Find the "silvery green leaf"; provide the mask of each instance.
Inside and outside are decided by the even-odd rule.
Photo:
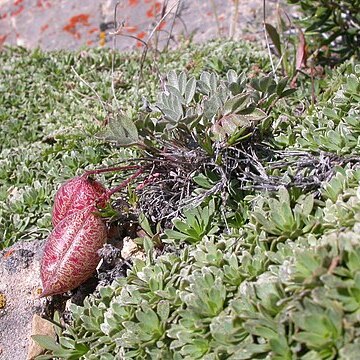
[[[75,345],[76,345],[74,340],[63,336],[59,338],[59,342],[61,346],[70,349],[75,349]]]
[[[304,199],[302,209],[302,214],[304,217],[308,217],[312,211],[314,206],[314,194],[311,193]]]
[[[59,344],[55,341],[53,337],[46,335],[31,335],[31,338],[44,349],[50,350],[54,351],[62,349],[61,348],[60,344]]]
[[[347,82],[346,84],[347,90],[352,92],[357,93],[360,85],[359,79],[357,78],[355,74],[349,74],[351,75],[347,78]]]
[[[191,77],[186,84],[184,96],[186,105],[190,104],[195,94],[196,88],[196,81],[194,77]]]
[[[200,80],[199,79],[196,83],[197,85],[197,89],[198,87],[199,92],[205,95],[209,95],[211,90],[209,85],[207,85],[204,81]]]
[[[212,120],[213,118],[218,112],[222,105],[222,103],[220,99],[217,95],[215,95],[213,96],[207,100],[204,100],[204,117],[209,120]]]
[[[287,97],[288,96],[292,94],[298,90],[296,89],[288,89],[284,91],[283,91],[280,97],[281,98]]]
[[[258,108],[254,108],[250,113],[246,114],[237,114],[237,115],[239,119],[241,118],[244,120],[242,121],[247,121],[256,122],[261,120],[267,117],[267,114],[262,110]]]
[[[240,94],[242,92],[242,88],[238,83],[234,82],[233,82],[229,84],[228,87],[232,94],[235,95]]]
[[[106,128],[98,133],[96,137],[103,139],[113,142],[120,146],[129,146],[137,143],[139,139],[137,129],[135,124],[130,118],[123,114],[116,114],[115,116],[110,118]]]
[[[162,109],[162,110],[164,114],[164,117],[168,120],[175,122],[177,122],[178,121],[180,117],[178,113],[177,112],[173,110],[168,108],[166,108]]]
[[[281,44],[280,36],[276,28],[270,24],[269,23],[265,23],[265,28],[275,47],[277,51],[277,54],[280,58],[282,54],[282,48]]]
[[[147,258],[151,258],[152,256],[152,252],[154,245],[151,239],[147,236],[145,236],[143,240],[143,247],[145,252],[147,256]]]
[[[168,84],[178,89],[179,91],[178,77],[175,71],[173,70],[171,70],[167,75],[167,84]]]
[[[169,301],[165,300],[160,300],[157,306],[157,313],[159,316],[161,321],[165,322],[168,318],[170,313],[170,306]]]
[[[275,85],[274,79],[270,76],[265,76],[259,80],[259,82],[260,88],[262,92],[266,92],[271,84],[274,83]]]
[[[280,202],[290,204],[290,198],[288,190],[283,186],[281,186],[278,193],[278,197],[280,201]]]
[[[203,72],[202,72],[200,76],[200,80],[206,84],[209,88],[210,89],[211,89],[210,80],[210,78],[211,74],[205,71]]]
[[[231,94],[230,93],[228,89],[224,83],[221,83],[216,92],[220,99],[222,103],[223,104],[224,104]]]
[[[168,92],[177,98],[178,98],[178,100],[182,103],[184,103],[184,99],[180,91],[176,88],[170,85],[166,85],[165,87]]]
[[[231,98],[225,102],[224,107],[224,115],[229,115],[227,114],[235,113],[238,111],[243,109],[244,105],[246,105],[247,104],[248,94],[239,94]]]
[[[181,102],[179,98],[173,95],[171,95],[170,98],[170,107],[177,115],[176,120],[179,120],[183,115],[183,108]]]
[[[277,85],[276,92],[278,96],[282,96],[281,95],[286,86],[288,82],[288,77],[284,77],[286,78],[283,78],[279,81]]]
[[[235,83],[237,82],[238,76],[236,72],[232,69],[230,69],[227,73],[227,79],[229,83]]]
[[[178,77],[178,88],[179,90],[182,95],[184,94],[187,81],[187,77],[185,73],[186,72],[181,72]]]
[[[161,108],[165,107],[169,107],[169,96],[164,93],[161,93],[159,96],[159,107]]]
[[[154,235],[151,229],[151,227],[148,219],[144,213],[142,211],[139,215],[139,224],[143,230],[147,231],[146,232],[149,236],[153,236]]]
[[[105,353],[107,354],[101,354],[100,359],[98,360],[115,360],[115,356],[109,353]]]
[[[50,354],[51,355],[40,355],[36,357],[36,360],[52,360],[54,359],[54,355]]]
[[[215,93],[217,89],[218,79],[216,74],[215,73],[211,73],[210,78],[210,82],[209,84],[212,92]]]

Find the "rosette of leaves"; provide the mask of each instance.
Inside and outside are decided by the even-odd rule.
[[[273,237],[277,237],[278,241],[289,239],[295,239],[304,234],[312,232],[316,233],[322,228],[319,219],[321,213],[314,211],[314,194],[301,195],[293,205],[290,195],[287,189],[283,186],[276,195],[276,198],[272,197],[259,197],[254,205],[253,218],[254,223],[258,225],[261,230],[265,231],[268,235],[267,240],[271,241]]]
[[[360,270],[359,235],[359,221],[345,231],[326,231],[316,239],[311,232],[302,231],[302,236],[289,238],[283,243],[276,243],[271,235],[265,238],[251,226],[245,226],[243,232],[234,237],[223,234],[208,236],[174,254],[166,254],[156,257],[151,242],[146,241],[147,261],[136,260],[127,277],[117,280],[110,286],[100,288],[99,294],[91,296],[82,306],[71,306],[73,323],[58,333],[60,339],[36,338],[59,358],[110,359],[123,358],[146,359],[259,359],[267,357],[280,360],[297,358],[314,359],[356,359],[358,349],[359,279]],[[311,215],[317,204],[307,197],[295,200],[282,193],[274,208],[290,209],[292,214],[305,212]],[[349,173],[347,184],[358,192],[358,186]],[[309,217],[305,214],[300,226],[304,226]],[[334,193],[327,186],[326,194]],[[49,359],[52,355],[45,355],[42,359]],[[270,221],[275,219],[271,214]]]
[[[358,140],[360,135],[359,116],[360,118],[360,99],[359,95],[360,87],[360,66],[349,61],[334,71],[332,78],[326,80],[327,90],[318,97],[318,103],[314,106],[309,107],[302,117],[298,118],[294,118],[294,125],[289,125],[287,129],[276,137],[277,142],[292,145],[296,148],[317,153],[323,151],[340,155],[346,155],[348,154],[357,155],[360,149]]]
[[[186,134],[194,134],[205,147],[213,142],[224,142],[228,144],[234,144],[249,136],[259,124],[265,125],[272,107],[280,98],[290,95],[294,90],[285,88],[287,84],[286,77],[277,83],[270,75],[250,80],[243,74],[238,75],[234,70],[229,70],[225,79],[220,79],[216,73],[202,72],[198,81],[193,77],[188,78],[184,71],[178,74],[174,71],[169,72],[163,89],[158,95],[158,101],[147,109],[151,112],[144,121],[148,124],[148,128],[152,128],[157,136],[164,138],[175,138],[179,133]]]

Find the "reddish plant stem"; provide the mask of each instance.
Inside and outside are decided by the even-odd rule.
[[[124,181],[119,185],[114,188],[107,191],[100,201],[104,200],[108,201],[113,194],[119,191],[127,186],[131,181],[135,179],[139,176],[144,172],[144,168],[142,167],[141,167],[132,175],[127,179]]]
[[[139,165],[130,165],[128,166],[112,167],[97,169],[85,171],[85,173],[81,176],[86,177],[90,175],[94,175],[107,172],[116,171],[120,171],[133,170],[141,168],[143,168]]]

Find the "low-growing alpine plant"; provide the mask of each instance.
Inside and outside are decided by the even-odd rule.
[[[357,137],[359,66],[352,60],[329,73],[327,79],[314,79],[317,101],[313,106],[300,106],[311,102],[288,85],[288,79],[277,79],[268,73],[269,63],[263,64],[264,73],[249,76],[250,65],[223,55],[224,61],[201,62],[192,73],[170,70],[156,96],[153,74],[149,73],[148,94],[143,87],[136,94],[147,98],[125,113],[110,113],[96,137],[114,145],[96,142],[106,149],[104,157],[95,161],[95,154],[89,154],[95,167],[102,159],[107,166],[121,158],[141,158],[133,168],[135,175],[122,183],[128,189],[126,205],[117,214],[131,211],[136,230],[131,236],[142,254],[125,261],[127,273],[101,285],[79,305],[70,304],[70,318],[65,324],[58,312],[53,316],[58,339],[34,335],[35,340],[49,352],[36,359],[203,359],[207,360],[238,359],[357,359],[359,351],[360,208],[359,159]],[[108,236],[107,213],[102,200],[109,200],[109,190],[90,178],[86,172],[73,180],[85,182],[85,197],[60,188],[60,196],[69,196],[60,212],[54,207],[55,229],[50,236],[50,243],[82,247],[96,231],[96,240],[87,251],[93,252],[91,269],[86,268],[71,286],[57,288],[62,273],[44,271],[44,279],[53,289],[44,295],[61,293],[78,285],[94,271],[100,256],[97,252]],[[89,163],[64,155],[69,180]],[[70,255],[69,262],[63,261],[61,270],[68,275],[74,259]],[[45,251],[46,262],[50,267],[53,251]],[[102,182],[110,179],[113,187],[116,182],[113,175],[101,178]],[[55,191],[45,186],[41,197],[48,191],[52,197]],[[20,208],[23,204],[13,199],[12,207]],[[128,186],[141,173],[141,182]],[[262,62],[265,57],[263,52],[254,62]],[[229,47],[223,44],[216,49],[216,53]],[[137,92],[130,85],[127,89],[129,95]],[[36,177],[34,169],[30,167],[28,173]],[[305,78],[299,86],[307,86]],[[5,161],[6,169],[12,166]],[[112,203],[115,212],[117,202]]]
[[[110,285],[101,286],[80,305],[71,304],[71,322],[64,328],[58,328],[58,342],[46,337],[36,337],[37,341],[53,353],[38,358],[47,360],[54,356],[66,359],[274,359],[357,359],[360,348],[359,334],[360,220],[360,191],[357,147],[336,149],[324,144],[324,148],[313,146],[299,135],[309,130],[309,118],[315,114],[331,115],[325,108],[332,104],[345,114],[357,112],[358,102],[355,92],[347,88],[357,72],[356,66],[348,63],[334,73],[327,83],[338,88],[332,95],[325,89],[319,93],[319,103],[313,108],[309,108],[296,123],[290,110],[286,125],[278,122],[279,110],[286,108],[280,93],[286,88],[268,79],[248,82],[245,75],[238,76],[229,71],[224,81],[216,75],[202,75],[199,80],[171,72],[169,79],[172,83],[160,95],[156,105],[149,104],[149,110],[134,121],[133,141],[167,164],[168,158],[180,165],[168,165],[191,191],[176,199],[180,208],[164,213],[170,221],[155,223],[146,217],[147,207],[141,205],[150,196],[171,191],[163,184],[175,186],[161,166],[155,169],[156,174],[135,190],[142,210],[139,222],[148,234],[134,241],[143,246],[145,259],[134,258],[126,276],[118,278]],[[118,133],[108,129],[99,135],[122,146],[124,124],[120,118]],[[296,134],[286,148],[278,141],[292,132]],[[202,164],[192,160],[191,151],[202,157]],[[319,133],[326,130],[315,121]],[[188,173],[188,183],[183,178],[184,168]],[[250,119],[253,112],[262,118]],[[201,135],[201,141],[194,137],[194,133]],[[234,121],[223,117],[234,115]],[[336,101],[341,95],[345,101]]]
[[[179,257],[169,254],[163,255],[152,263],[137,261],[126,279],[121,279],[110,286],[101,289],[99,295],[88,299],[82,307],[72,306],[73,322],[72,327],[63,332],[60,338],[69,339],[74,354],[79,351],[78,347],[88,344],[88,351],[84,354],[85,358],[117,358],[121,353],[125,358],[212,359],[247,359],[262,358],[267,355],[277,359],[310,358],[327,358],[355,359],[357,346],[357,311],[359,304],[356,287],[359,254],[355,244],[360,239],[352,229],[339,234],[331,232],[322,236],[317,246],[310,245],[312,239],[307,239],[307,248],[290,242],[282,245],[289,250],[281,266],[272,261],[274,252],[268,255],[263,250],[267,264],[260,272],[246,270],[243,252],[235,239],[207,239],[190,250],[183,250]],[[256,251],[249,255],[249,262],[256,264]],[[214,262],[214,250],[218,255],[218,261]],[[66,346],[62,346],[62,351],[71,351]]]
[[[39,238],[39,233],[45,238],[52,223],[50,216],[53,198],[58,185],[80,174],[83,170],[101,166],[108,166],[130,157],[138,157],[137,152],[130,148],[118,149],[99,142],[94,135],[98,132],[102,123],[107,121],[108,111],[108,105],[112,97],[110,80],[112,55],[111,51],[91,49],[75,52],[44,52],[38,49],[31,51],[21,48],[12,48],[6,47],[1,49],[0,64],[0,75],[2,79],[0,90],[0,120],[1,124],[0,169],[0,249],[5,248],[20,240],[32,241]],[[201,46],[192,44],[183,51],[161,53],[157,60],[157,69],[164,74],[171,69],[181,69],[188,68],[192,74],[197,74],[204,68],[210,69],[213,61],[218,58],[217,53],[227,52],[227,58],[221,56],[223,73],[235,67],[246,71],[250,70],[253,62],[260,64],[262,68],[268,68],[268,61],[263,51],[251,43],[242,41],[223,44],[219,40]],[[140,88],[134,78],[138,75],[141,64],[139,53],[116,55],[114,65],[116,69],[115,76],[118,80],[115,85],[119,106],[131,114],[137,113],[142,106],[141,99],[143,95],[153,102],[157,91],[156,74],[153,70],[150,58],[145,61],[143,75],[146,81],[140,82]],[[79,80],[78,75],[93,86],[102,101],[98,101],[92,90]],[[136,102],[128,102],[127,98],[134,98]]]

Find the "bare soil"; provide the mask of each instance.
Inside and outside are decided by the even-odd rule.
[[[5,360],[22,360],[27,358],[27,352],[31,330],[31,323],[34,313],[41,313],[44,301],[38,298],[38,290],[41,286],[40,279],[40,261],[43,249],[44,241],[36,241],[34,242],[20,242],[8,249],[0,252],[0,293],[3,299],[2,308],[0,308],[0,359]]]

